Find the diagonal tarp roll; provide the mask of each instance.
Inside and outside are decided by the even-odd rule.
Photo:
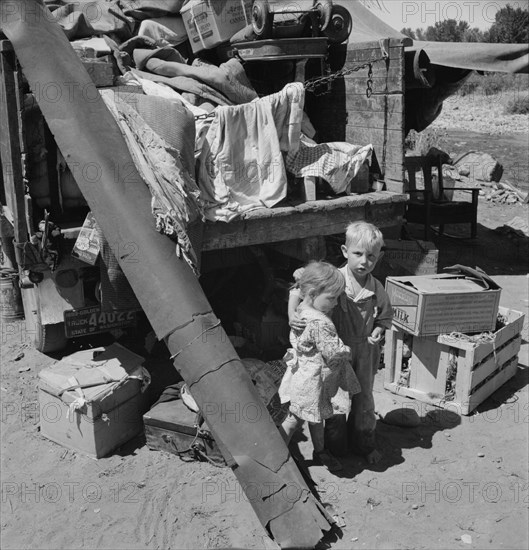
[[[306,486],[281,437],[255,390],[251,380],[210,306],[196,278],[184,260],[177,258],[174,244],[170,239],[156,232],[150,206],[151,196],[135,167],[120,130],[60,27],[52,19],[46,8],[36,0],[1,0],[0,5],[0,25],[13,46],[26,77],[60,149],[102,230],[159,338],[165,339],[177,367],[188,384],[214,435],[234,458],[233,468],[254,509],[261,522],[280,545],[286,548],[313,548],[330,527],[329,519],[321,505]]]

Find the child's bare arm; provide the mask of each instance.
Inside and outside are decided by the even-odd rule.
[[[289,293],[288,310],[289,325],[294,329],[299,330],[303,330],[306,325],[306,321],[299,316],[297,312],[297,308],[301,300],[300,294],[294,290]]]
[[[391,328],[393,313],[392,307],[388,296],[381,284],[377,280],[377,310],[374,328],[371,334],[368,338],[368,342],[373,345],[379,344],[385,332],[385,330]]]

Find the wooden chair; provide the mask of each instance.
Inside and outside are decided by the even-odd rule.
[[[405,215],[407,222],[425,225],[424,234],[425,240],[429,240],[432,226],[439,225],[439,234],[442,235],[446,224],[470,223],[470,237],[475,238],[477,234],[477,213],[479,189],[457,188],[450,187],[449,191],[465,191],[471,193],[471,201],[454,201],[447,198],[443,184],[442,161],[439,155],[433,156],[405,156],[405,166],[408,176],[408,188],[406,192],[410,194],[410,198]],[[417,170],[422,170],[424,179],[424,189],[417,189],[416,182],[416,174]],[[434,190],[432,182],[432,170],[435,166],[437,170],[438,178],[438,190]]]

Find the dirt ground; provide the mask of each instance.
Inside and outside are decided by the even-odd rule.
[[[40,435],[37,390],[37,373],[56,360],[33,349],[21,322],[2,325],[1,356],[2,375],[1,382],[1,545],[3,549],[78,548],[118,549],[277,548],[264,531],[231,471],[204,463],[184,462],[174,455],[148,450],[142,438],[135,439],[107,458],[94,460],[50,442]],[[529,410],[528,387],[528,325],[526,319],[517,374],[468,416],[460,416],[456,408],[445,410],[397,396],[382,389],[385,369],[378,371],[375,392],[378,411],[387,411],[404,403],[421,417],[418,427],[402,428],[379,421],[376,433],[384,458],[375,468],[354,455],[344,460],[345,470],[338,478],[306,460],[322,499],[331,504],[345,525],[332,531],[320,544],[321,548],[525,549],[529,545],[528,520],[529,485],[527,475]],[[439,249],[439,268],[456,263],[482,267],[503,286],[501,305],[528,313],[527,240],[500,235],[495,229],[518,215],[527,219],[528,206],[495,206],[480,198],[478,239],[474,241],[435,237],[434,241]],[[492,152],[500,140],[489,140],[490,134],[466,134],[461,130],[446,137],[453,148],[472,150],[480,137],[479,149]],[[511,165],[526,158],[527,134],[502,135],[514,140],[509,147]],[[298,443],[303,456],[311,457],[311,446],[305,434]],[[518,183],[527,190],[527,169]],[[420,237],[419,228],[409,228],[413,236]],[[518,158],[513,147],[523,151]]]

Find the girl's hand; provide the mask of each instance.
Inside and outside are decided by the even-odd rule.
[[[378,327],[373,330],[373,331],[371,335],[367,338],[369,344],[373,345],[377,345],[381,341],[383,333],[383,330]]]
[[[289,323],[292,329],[301,331],[306,327],[307,321],[301,317],[298,313],[294,313],[290,316],[289,321]]]

